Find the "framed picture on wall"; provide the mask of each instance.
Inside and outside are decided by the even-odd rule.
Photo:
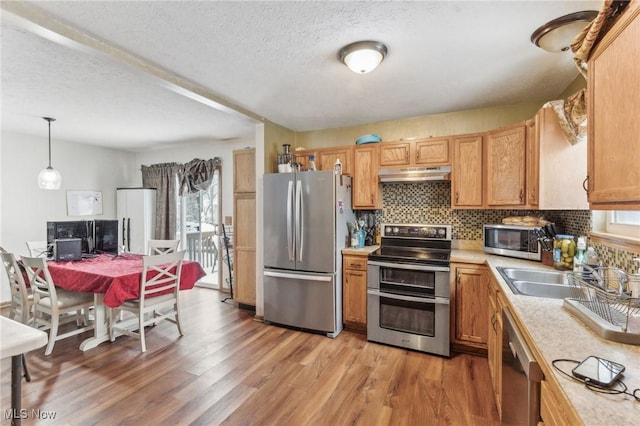
[[[67,201],[67,212],[68,216],[80,216],[99,215],[103,214],[102,192],[98,191],[66,191]]]

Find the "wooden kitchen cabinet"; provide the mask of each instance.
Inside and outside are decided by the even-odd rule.
[[[479,353],[486,353],[488,332],[487,321],[487,293],[488,271],[485,266],[474,264],[463,264],[451,263],[451,306],[451,342],[454,349]]]
[[[451,187],[451,204],[453,209],[463,209],[467,208],[474,209],[482,208],[483,202],[482,179],[483,181],[483,138],[482,134],[469,134],[454,137],[453,142],[453,157]]]
[[[255,149],[234,151],[234,184],[233,209],[234,213],[233,262],[233,281],[234,299],[239,305],[256,306],[256,204],[255,181]],[[247,176],[253,176],[253,184],[250,180]]]
[[[341,146],[343,147],[324,148],[316,150],[317,155],[316,160],[316,166],[318,170],[333,170],[336,160],[340,159],[342,166],[342,174],[353,176],[353,146]]]
[[[447,165],[451,164],[450,151],[450,140],[447,136],[443,138],[427,138],[408,141],[392,142],[386,142],[381,144],[380,151],[380,167],[416,166],[426,166]]]
[[[595,48],[588,62],[588,139],[588,197],[591,209],[604,210],[622,209],[640,210],[640,119],[640,80],[638,76],[640,63],[640,2],[632,2]]]
[[[367,318],[367,252],[362,255],[343,255],[343,322],[346,329],[362,332],[366,332]]]
[[[407,142],[384,142],[380,144],[380,167],[388,167],[407,166],[410,164],[411,152],[411,144],[408,140]]]
[[[525,122],[487,132],[484,144],[484,152],[485,158],[484,169],[486,178],[485,194],[486,206],[490,208],[503,207],[511,208],[525,206],[526,202],[525,190],[526,168],[526,127]]]
[[[526,203],[528,207],[540,210],[562,209],[569,210],[585,210],[589,209],[586,192],[582,186],[587,174],[587,144],[582,142],[575,145],[571,145],[560,125],[558,117],[552,108],[541,108],[534,117],[526,123],[527,132],[526,151]]]
[[[495,400],[499,413],[501,413],[502,378],[501,374],[502,354],[502,310],[505,304],[499,286],[491,277],[486,283],[485,289],[488,300],[487,323],[488,327],[487,344],[487,353],[489,369],[493,387]]]
[[[309,156],[312,155],[314,156],[314,160],[316,164],[316,169],[318,167],[318,163],[316,150],[309,150],[305,150],[293,151],[294,161],[299,164],[301,171],[309,171]]]
[[[255,193],[256,189],[255,160],[255,149],[233,150],[233,159],[234,163],[233,170],[233,192],[236,193]]]
[[[576,415],[563,393],[555,386],[546,380],[542,380],[540,390],[540,415],[542,419],[542,423],[546,426],[556,426],[582,424],[583,423]]]
[[[539,186],[540,172],[539,166],[540,128],[540,121],[539,116],[540,112],[533,118],[526,121],[526,157],[527,161],[526,176],[526,205],[532,208],[538,208],[539,204],[539,198],[540,190]]]
[[[363,209],[372,210],[381,208],[382,190],[378,177],[379,161],[379,144],[366,144],[368,145],[356,146],[354,150],[353,187],[353,196],[352,205],[353,209]]]
[[[428,139],[413,140],[415,148],[415,165],[420,166],[451,165],[450,152],[450,138],[430,138]]]

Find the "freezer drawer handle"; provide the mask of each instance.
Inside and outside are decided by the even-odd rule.
[[[265,271],[264,276],[279,278],[286,278],[303,280],[312,281],[322,281],[329,282],[333,279],[331,276],[317,275],[312,275],[296,274],[275,272]]]

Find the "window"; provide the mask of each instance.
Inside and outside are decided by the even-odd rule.
[[[624,211],[620,210],[614,211],[600,211],[592,210],[592,231],[590,235],[592,242],[599,243],[622,250],[634,252],[640,252],[640,211]]]
[[[606,215],[605,230],[606,233],[615,234],[625,237],[636,238],[640,238],[640,211],[622,211],[618,210],[616,211],[608,211]]]

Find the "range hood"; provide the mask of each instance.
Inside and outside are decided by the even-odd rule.
[[[380,182],[411,182],[434,181],[438,181],[449,180],[451,171],[451,166],[437,166],[433,167],[412,167],[388,169],[379,169],[378,174]]]

